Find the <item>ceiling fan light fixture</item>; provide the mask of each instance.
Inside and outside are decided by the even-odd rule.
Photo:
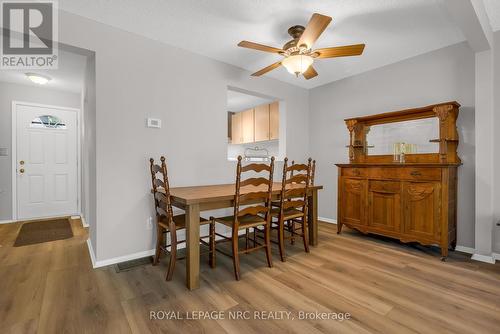
[[[312,65],[314,60],[311,56],[307,55],[297,54],[298,55],[293,55],[289,56],[284,59],[283,58],[282,64],[287,70],[289,72],[298,76],[298,75],[303,73]]]

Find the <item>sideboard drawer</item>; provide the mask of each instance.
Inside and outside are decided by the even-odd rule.
[[[401,182],[397,181],[388,181],[370,180],[369,183],[369,192],[391,193],[400,193],[401,191]]]
[[[342,170],[342,174],[343,176],[354,177],[364,177],[366,176],[366,172],[365,168],[343,168]]]
[[[404,168],[400,169],[400,178],[408,180],[423,180],[427,181],[430,180],[434,180],[439,181],[441,178],[441,168],[420,168]]]

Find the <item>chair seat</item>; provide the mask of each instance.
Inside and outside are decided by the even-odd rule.
[[[173,216],[173,220],[175,224],[177,229],[184,229],[186,224],[186,215],[184,214],[181,214]],[[159,225],[167,229],[168,229],[168,224],[165,218],[158,222]],[[200,217],[200,225],[205,225],[210,223],[210,221],[202,217]]]
[[[303,216],[303,212],[299,210],[293,208],[289,208],[284,211],[284,216],[283,220],[289,220],[294,218],[298,218]],[[280,208],[275,208],[271,209],[271,215],[272,217],[276,217],[278,216],[280,212]]]
[[[238,218],[239,223],[239,227],[240,229],[244,229],[258,226],[265,225],[266,223],[265,219],[257,215],[246,215]],[[234,215],[230,215],[232,216],[227,216],[223,217],[213,218],[216,222],[223,224],[227,226],[232,227],[234,220]]]

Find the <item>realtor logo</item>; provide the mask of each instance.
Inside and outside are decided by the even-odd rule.
[[[1,56],[0,69],[57,69],[58,62],[57,47],[57,35],[58,31],[57,20],[57,3],[54,1],[14,1],[3,0],[1,3],[1,19],[2,35],[0,55]]]

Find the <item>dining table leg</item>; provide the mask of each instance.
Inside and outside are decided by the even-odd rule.
[[[317,246],[318,242],[318,195],[318,190],[314,188],[308,198],[308,206],[309,204],[308,213],[308,219],[309,241],[310,246]]]
[[[186,245],[187,251],[186,274],[186,280],[187,288],[191,290],[197,289],[199,285],[200,257],[200,247],[199,243],[200,233],[200,212],[198,204],[186,205],[185,211],[186,215]]]

